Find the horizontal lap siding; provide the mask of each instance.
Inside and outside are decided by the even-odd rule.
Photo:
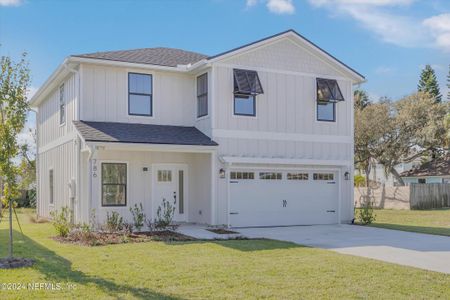
[[[82,94],[83,102],[81,106],[81,115],[80,119],[90,121],[102,121],[134,123],[193,126],[194,122],[196,105],[195,98],[195,82],[194,77],[189,75],[158,71],[152,72],[146,70],[108,67],[84,64],[81,69],[82,71],[82,81],[83,89]],[[132,116],[128,114],[128,72],[148,74],[153,74],[153,117]]]

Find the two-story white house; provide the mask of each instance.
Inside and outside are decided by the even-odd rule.
[[[72,208],[76,222],[87,222],[92,211],[99,221],[105,220],[106,212],[117,211],[126,218],[131,219],[130,207],[142,202],[147,218],[155,217],[157,208],[165,198],[176,206],[174,221],[236,227],[317,224],[331,224],[351,221],[353,217],[353,108],[352,85],[364,82],[364,77],[293,30],[288,31],[212,56],[177,49],[157,48],[104,52],[68,56],[31,99],[31,104],[37,111],[38,151],[38,215],[49,217],[50,211],[66,206]]]

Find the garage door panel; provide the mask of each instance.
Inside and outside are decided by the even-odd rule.
[[[256,226],[273,226],[296,225],[325,224],[330,224],[337,223],[337,208],[338,190],[336,182],[319,180],[312,180],[312,176],[307,180],[287,180],[284,173],[282,180],[262,180],[256,178],[252,180],[232,180],[231,186],[230,205],[230,224],[235,227]]]

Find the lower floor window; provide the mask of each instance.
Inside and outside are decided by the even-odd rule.
[[[124,163],[102,163],[102,206],[126,206],[127,198],[126,200],[127,188],[127,165]]]

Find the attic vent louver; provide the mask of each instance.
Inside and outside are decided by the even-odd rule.
[[[341,91],[336,80],[328,79],[317,78],[316,80],[317,84],[317,101],[320,102],[337,102],[344,101]]]
[[[257,73],[258,72],[250,70],[234,69],[234,93],[237,94],[250,95],[254,95],[263,94],[263,90]]]

